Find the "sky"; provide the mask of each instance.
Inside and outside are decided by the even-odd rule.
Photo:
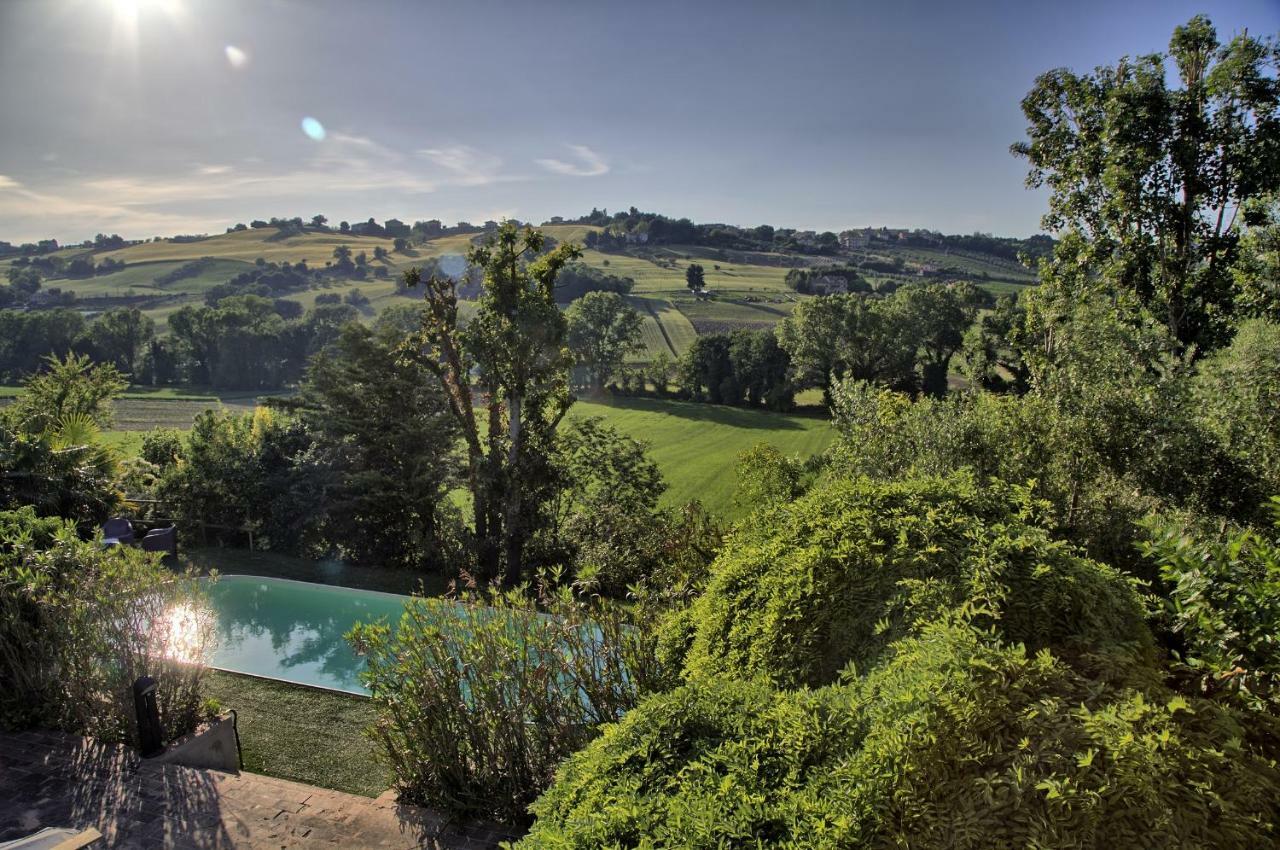
[[[822,230],[881,225],[1024,236],[1038,231],[1046,196],[1024,187],[1025,164],[1007,151],[1026,131],[1019,104],[1039,73],[1061,66],[1080,70],[1165,48],[1173,27],[1199,12],[1208,13],[1224,39],[1244,28],[1257,35],[1280,33],[1280,0],[1017,2],[808,2],[628,2],[561,0],[449,3],[365,0],[0,0],[0,239],[78,241],[103,231],[131,237],[214,232],[257,218],[326,215],[332,221],[396,218],[482,221],[510,217],[529,221],[632,206],[698,221]]]

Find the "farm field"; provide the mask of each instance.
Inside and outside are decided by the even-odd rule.
[[[747,296],[756,300],[749,301],[737,294],[720,294],[707,300],[686,296],[673,298],[672,303],[690,322],[697,332],[709,332],[730,330],[736,327],[767,328],[788,316],[803,297],[789,292],[767,295]]]
[[[634,294],[687,292],[685,276],[687,267],[695,262],[703,266],[707,288],[715,291],[756,292],[788,292],[785,279],[789,266],[744,265],[697,256],[705,249],[683,248],[674,245],[671,249],[655,249],[652,253],[664,262],[660,265],[647,259],[625,255],[588,250],[584,251],[583,263],[615,274],[633,278],[635,282]],[[695,260],[685,259],[685,254],[694,254]]]
[[[692,343],[696,336],[696,331],[686,316],[672,305],[669,300],[655,297],[632,297],[627,300],[640,314],[644,322],[643,339],[646,351],[636,359],[645,360],[664,352],[673,358],[678,358]]]

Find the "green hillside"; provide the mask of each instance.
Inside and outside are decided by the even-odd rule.
[[[1017,291],[1035,282],[1034,273],[1009,260],[980,254],[881,242],[839,258],[721,250],[698,246],[666,245],[632,245],[625,253],[584,250],[584,264],[635,280],[630,300],[644,319],[644,360],[664,351],[677,358],[699,334],[745,328],[766,329],[785,317],[804,297],[787,288],[785,278],[790,267],[865,260],[891,266],[888,271],[868,271],[865,276],[876,286],[889,282],[899,285],[930,279],[967,279],[996,293]],[[100,252],[80,247],[61,249],[53,255],[65,260],[89,256],[97,265],[108,259],[126,264],[119,271],[86,278],[48,278],[45,286],[75,293],[79,310],[95,312],[121,306],[136,306],[152,317],[164,333],[169,315],[186,305],[202,303],[207,290],[253,268],[256,261],[299,263],[321,270],[332,261],[335,247],[346,245],[354,254],[365,253],[370,273],[365,280],[328,277],[305,290],[280,293],[310,309],[319,295],[358,289],[371,301],[362,318],[369,321],[389,305],[408,302],[414,295],[396,294],[395,281],[403,271],[432,257],[460,269],[465,253],[479,236],[471,234],[444,236],[396,252],[392,239],[309,229],[291,234],[270,226],[187,240],[164,239]],[[540,229],[558,242],[583,242],[597,227],[575,224],[551,224]],[[708,296],[696,299],[686,287],[685,272],[693,262],[703,266]],[[379,247],[388,253],[383,259],[373,259]],[[184,265],[202,260],[195,271]],[[10,263],[0,262],[0,274]]]

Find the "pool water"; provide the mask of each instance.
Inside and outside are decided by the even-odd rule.
[[[208,663],[215,668],[359,694],[369,694],[358,679],[365,661],[357,655],[343,637],[357,622],[370,622],[383,618],[394,624],[400,620],[408,596],[282,579],[240,575],[223,575],[207,588],[216,626],[216,645]]]

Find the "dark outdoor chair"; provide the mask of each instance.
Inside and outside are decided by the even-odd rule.
[[[110,518],[102,527],[102,536],[107,541],[113,541],[119,544],[132,544],[135,539],[134,529],[130,521],[124,518]]]
[[[157,551],[176,556],[177,552],[176,535],[176,528],[172,526],[165,528],[157,528],[150,531],[140,540],[140,548],[145,551]]]

